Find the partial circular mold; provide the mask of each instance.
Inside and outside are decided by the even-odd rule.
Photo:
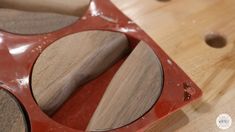
[[[78,18],[79,17],[65,15],[57,14],[56,13],[34,12],[23,11],[10,9],[1,9],[0,7],[0,29],[11,33],[28,35],[35,34],[41,34],[55,31],[70,25],[76,22]]]
[[[115,32],[96,30],[86,31],[72,34],[64,37],[58,40],[53,43],[43,51],[36,61],[33,68],[32,72],[31,83],[32,92],[36,101],[40,107],[47,115],[52,116],[57,115],[57,111],[67,103],[70,97],[77,91],[79,92],[80,88],[87,83],[95,79],[111,67],[117,62],[128,54],[130,50],[129,45],[128,39],[124,34]],[[80,116],[86,115],[86,111],[82,110],[80,105],[75,105],[70,107],[70,111],[66,110],[67,111],[63,113],[68,113],[74,109],[80,108],[81,110],[76,111],[69,113],[74,115],[69,115],[66,117],[76,117],[75,115],[80,112],[85,113]],[[78,122],[82,118],[76,118],[67,123],[65,121],[65,125],[72,125],[72,127],[79,129],[86,128],[80,127]],[[93,104],[83,104],[83,108],[89,107],[90,110],[92,110],[96,104],[94,100]],[[81,124],[88,121],[89,116],[83,118],[84,121],[80,121]],[[76,120],[78,125],[74,127],[71,121]],[[77,99],[73,104],[80,102]],[[85,93],[81,96],[85,96],[89,93]],[[58,120],[56,121],[64,123],[63,121]],[[89,98],[95,98],[94,96]]]
[[[131,49],[128,39],[125,34],[116,32],[96,30],[91,30],[72,34],[59,39],[53,43],[42,52],[36,61],[33,68],[31,78],[31,89],[36,102],[45,113],[57,122],[64,125],[78,130],[97,131],[102,131],[111,130],[126,126],[140,118],[150,110],[160,96],[163,84],[163,73],[160,61],[151,48],[144,42],[140,42],[135,49]],[[101,111],[107,111],[104,113]]]
[[[34,0],[1,0],[0,3],[0,8],[5,8],[21,10],[37,12],[50,12],[54,13],[65,14],[75,16],[82,16],[89,6],[90,0],[71,0],[67,1],[49,0],[42,0],[38,1]]]
[[[85,12],[88,8],[90,0],[78,0],[76,4],[70,4],[68,3],[73,3],[75,2],[57,1],[37,1],[21,0],[23,1],[13,0],[9,1],[3,0],[4,1],[0,1],[0,30],[16,34],[29,35],[49,33],[50,32],[56,31],[63,28],[68,26],[76,22]]]
[[[27,132],[29,131],[27,123],[25,114],[22,109],[20,104],[15,98],[15,97],[5,90],[1,89],[0,90],[0,128],[2,132]]]

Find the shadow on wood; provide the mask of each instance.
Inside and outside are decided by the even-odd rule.
[[[166,118],[155,123],[150,128],[145,131],[147,132],[173,132],[177,130],[183,126],[187,125],[189,121],[189,119],[185,113],[181,110],[180,110],[176,112],[170,116],[166,117]]]

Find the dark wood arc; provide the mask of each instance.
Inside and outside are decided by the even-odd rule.
[[[0,8],[0,29],[9,32],[19,34],[28,34],[26,35],[35,34],[39,34],[51,32],[55,31],[70,25],[74,23],[74,22],[78,20],[78,17],[65,15],[58,14],[54,13],[38,12],[32,12],[24,11],[9,9]]]
[[[124,126],[134,121],[144,115],[154,104],[159,97],[161,92],[163,80],[163,73],[162,68],[160,62],[155,54],[151,48],[144,42],[140,42],[120,68],[115,75],[110,83],[101,100],[88,126],[87,131],[105,131],[110,130]]]

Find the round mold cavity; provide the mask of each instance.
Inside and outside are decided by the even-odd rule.
[[[124,34],[115,32],[96,30],[91,30],[72,34],[64,37],[58,40],[53,43],[43,51],[36,61],[33,68],[31,78],[31,87],[33,95],[35,99],[42,111],[55,121],[61,124],[77,130],[102,131],[116,129],[127,125],[142,117],[145,113],[149,111],[159,97],[161,92],[163,80],[163,71],[159,60],[153,51],[146,43],[142,42],[130,53],[131,50],[129,44],[128,39]],[[125,116],[130,118],[123,119],[119,118],[117,114],[111,117],[112,123],[107,125],[97,122],[103,122],[108,119],[106,114],[102,115],[102,119],[97,116],[104,107],[107,101],[111,101],[110,109],[105,110],[107,114],[116,113],[120,112]],[[126,78],[134,81],[133,82],[130,90],[125,91],[125,87],[116,87],[119,81],[121,83]],[[117,94],[111,89],[119,89],[121,93]],[[124,101],[114,103],[123,97]],[[125,102],[129,97],[130,101],[124,106]],[[127,89],[131,84],[129,83],[125,83]],[[118,106],[123,106],[123,110],[118,108]],[[156,86],[153,88],[143,86],[145,86]],[[139,100],[144,102],[138,104]],[[137,111],[135,115],[133,110]],[[146,89],[148,92],[144,92]]]

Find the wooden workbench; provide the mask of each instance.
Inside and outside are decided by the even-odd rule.
[[[224,1],[218,0],[174,0],[162,2],[155,0],[146,0],[144,3],[143,0],[134,0],[130,1],[120,0],[114,0],[114,1],[122,11],[142,27],[168,54],[196,83],[200,87],[204,93],[202,98],[196,102],[183,108],[183,109],[155,124],[149,130],[152,132],[161,131],[168,132],[176,131],[185,132],[192,131],[201,132],[208,131],[212,132],[221,130],[216,126],[216,119],[219,114],[226,113],[230,115],[235,121],[235,37],[235,0],[229,0]],[[220,48],[209,47],[205,42],[205,36],[208,34],[220,34],[227,40],[227,44],[224,46],[216,46]],[[235,123],[233,123],[228,131],[235,132]]]

